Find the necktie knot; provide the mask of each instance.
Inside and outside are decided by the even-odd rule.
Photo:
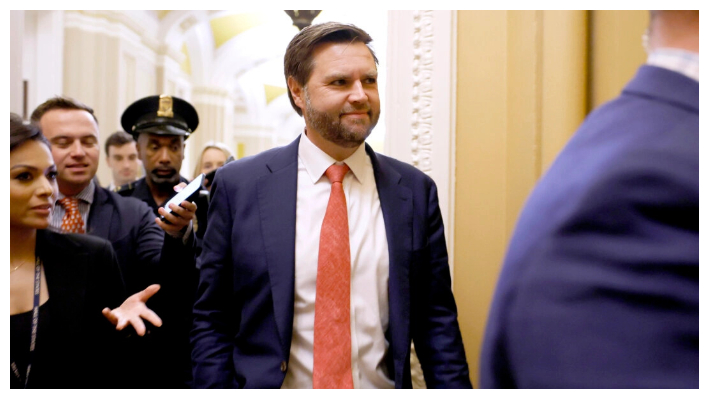
[[[57,201],[66,209],[78,209],[78,199],[74,197],[65,197]]]
[[[65,233],[85,233],[84,222],[78,207],[79,199],[74,197],[64,197],[57,202],[65,208],[65,213],[62,220],[61,231]]]
[[[340,165],[334,164],[327,169],[325,173],[332,184],[337,182],[342,183],[343,180],[346,173],[351,169],[345,164]]]

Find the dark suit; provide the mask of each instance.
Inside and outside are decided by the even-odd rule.
[[[491,309],[481,357],[481,386],[485,388],[508,387],[699,387],[699,115],[699,83],[676,72],[644,65],[618,98],[593,111],[533,191],[521,215],[509,247]]]
[[[267,151],[254,157],[237,160],[219,169],[212,187],[208,226],[204,238],[203,252],[198,261],[201,273],[192,334],[194,387],[279,388],[285,378],[293,328],[297,171],[299,138],[288,146]],[[412,338],[429,387],[471,387],[452,293],[446,246],[435,184],[429,177],[411,166],[375,153],[367,146],[367,152],[371,159],[380,200],[389,248],[389,329],[385,333],[389,346],[387,359],[391,377],[398,388],[411,387],[409,356]]]
[[[196,282],[196,273],[193,248],[165,233],[155,222],[155,215],[148,205],[136,198],[126,198],[97,185],[88,220],[88,233],[108,240],[112,243],[125,278],[129,294],[133,294],[155,283],[161,284],[161,290],[148,301],[148,306],[163,319],[163,327],[150,329],[150,334],[135,345],[142,346],[140,365],[145,371],[136,374],[132,387],[172,388],[185,387],[190,379],[189,340],[190,316]],[[188,279],[192,280],[192,287],[185,288]]]
[[[37,337],[36,360],[32,365],[28,387],[33,388],[100,388],[125,387],[126,361],[134,361],[126,355],[125,341],[101,312],[104,307],[114,308],[119,306],[126,297],[123,282],[114,252],[109,242],[94,237],[73,234],[65,235],[39,230],[37,236],[37,253],[42,261],[47,282],[49,314],[48,320],[39,320],[48,323],[47,330],[41,330]]]

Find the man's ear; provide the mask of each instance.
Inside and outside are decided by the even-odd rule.
[[[305,110],[305,103],[304,90],[302,86],[297,82],[293,76],[289,76],[287,80],[288,87],[295,103],[301,110]]]

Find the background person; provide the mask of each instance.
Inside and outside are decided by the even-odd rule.
[[[197,177],[199,174],[203,174],[207,175],[231,160],[235,157],[226,145],[220,142],[211,141],[206,143],[196,164],[193,178]],[[211,182],[208,178],[203,185],[208,191],[211,187]]]
[[[184,243],[182,230],[190,221],[177,218],[163,229],[156,223],[156,216],[146,204],[136,199],[123,197],[96,184],[95,175],[100,157],[99,132],[98,122],[92,108],[73,99],[65,97],[55,97],[47,100],[34,110],[31,118],[41,129],[50,142],[52,154],[58,170],[57,181],[59,189],[51,223],[58,232],[83,232],[110,241],[116,254],[128,292],[135,292],[150,284],[159,283],[163,289],[150,300],[150,306],[160,314],[166,324],[163,328],[152,330],[147,338],[136,343],[142,347],[143,360],[134,367],[140,369],[130,381],[132,388],[174,388],[189,386],[190,375],[185,368],[181,374],[173,357],[189,357],[189,351],[174,350],[173,340],[180,336],[177,326],[184,315],[176,310],[185,297],[180,284],[182,274],[194,273],[194,251],[191,241]]]
[[[122,330],[130,323],[140,336],[145,333],[142,317],[157,326],[161,325],[161,319],[144,305],[146,300],[158,290],[160,286],[153,286],[125,300],[125,290],[113,250],[107,241],[84,235],[62,235],[47,230],[57,189],[56,182],[57,171],[47,141],[36,127],[24,124],[18,115],[10,114],[10,276],[11,388],[97,388],[124,387],[131,375],[132,362],[136,359],[128,355],[126,343],[114,329]]]
[[[169,214],[164,208],[167,201],[175,195],[175,186],[189,182],[179,174],[184,157],[185,141],[197,128],[199,121],[197,113],[193,106],[180,98],[164,95],[154,95],[137,100],[124,110],[120,120],[123,128],[133,136],[137,143],[138,153],[146,172],[145,177],[117,190],[119,195],[144,202],[151,209],[156,217],[165,216],[169,224],[156,219],[159,226],[177,233],[184,245],[192,251],[173,261],[165,275],[168,280],[163,287],[167,310],[164,314],[172,320],[169,339],[160,348],[160,363],[163,367],[165,377],[187,381],[186,386],[190,386],[191,374],[191,364],[189,334],[192,323],[192,310],[198,278],[198,271],[195,265],[195,255],[200,252],[201,242],[195,237],[206,224],[205,220],[193,221],[199,208],[208,209],[208,196],[200,197],[194,202],[183,201],[181,206],[170,205],[174,214]]]
[[[132,182],[138,179],[140,170],[142,163],[138,157],[136,143],[130,135],[122,131],[116,131],[108,137],[105,143],[106,160],[109,167],[112,171],[112,181],[106,189],[114,191],[119,187]]]

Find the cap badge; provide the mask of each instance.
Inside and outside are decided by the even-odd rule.
[[[171,118],[174,116],[172,108],[173,106],[173,101],[171,96],[162,94],[159,98],[159,108],[157,112],[157,117],[166,117]]]

